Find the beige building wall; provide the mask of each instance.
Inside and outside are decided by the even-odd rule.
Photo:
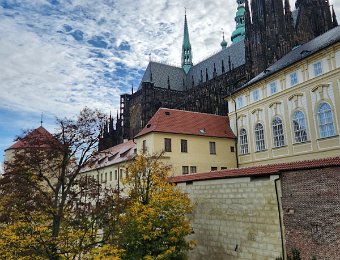
[[[191,252],[190,250],[188,257],[193,260],[210,259],[218,260],[247,259],[272,260],[282,255],[282,245],[280,223],[282,220],[282,211],[279,213],[276,195],[275,180],[280,176],[276,175],[264,177],[244,177],[212,180],[196,181],[185,183],[178,183],[177,186],[184,191],[188,193],[195,206],[191,221],[194,233],[189,238],[196,240],[197,245]],[[281,197],[280,184],[278,180],[277,185],[278,196]]]
[[[338,156],[340,147],[339,129],[340,113],[340,42],[331,46],[272,75],[234,94],[232,98],[227,98],[228,102],[231,127],[236,135],[243,128],[247,131],[248,145],[248,153],[242,154],[239,138],[238,145],[239,162],[241,167],[254,165],[312,159]],[[330,137],[321,137],[318,115],[318,108],[321,103],[328,103],[331,109],[334,132]],[[297,111],[304,112],[306,125],[307,141],[297,142],[295,137],[293,121],[293,114]],[[272,121],[277,116],[283,121],[284,143],[283,147],[275,147],[274,143]],[[256,151],[255,142],[255,127],[257,123],[263,123],[265,147],[264,151]],[[291,86],[291,75],[296,72],[298,81],[296,85]],[[322,71],[321,75],[315,75],[314,66],[319,63]],[[273,83],[277,85],[277,93],[271,95],[271,87]],[[254,92],[257,92],[258,100],[254,99]]]
[[[126,176],[126,167],[129,162],[123,162],[125,163],[120,163],[106,166],[94,169],[84,172],[81,173],[81,176],[85,176],[84,175],[93,177],[97,181],[104,186],[114,188],[122,188],[123,186],[123,181]]]
[[[165,152],[162,158],[163,162],[172,166],[172,175],[177,176],[183,174],[183,166],[188,166],[189,173],[195,173],[191,171],[192,167],[196,167],[196,172],[208,172],[214,169],[219,170],[229,168],[236,168],[235,144],[235,140],[233,139],[202,136],[178,134],[164,133],[152,132],[134,139],[136,140],[138,152],[143,152],[143,142],[144,140],[147,148],[147,154],[152,155],[156,153],[161,153],[165,148],[165,143],[164,139],[167,138],[171,139],[171,152]],[[181,140],[187,140],[187,152],[181,152]],[[210,142],[214,142],[216,147],[216,154],[210,154]]]

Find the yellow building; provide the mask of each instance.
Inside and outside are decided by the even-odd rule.
[[[122,181],[125,177],[126,171],[126,164],[133,160],[137,152],[136,145],[133,140],[131,140],[102,151],[92,158],[91,160],[83,170],[81,174],[94,177],[99,183],[108,187],[118,188],[122,187]]]
[[[324,34],[307,43],[296,48],[252,80],[241,89],[226,98],[228,102],[231,128],[238,138],[238,159],[241,167],[254,165],[311,159],[338,156],[340,151],[339,125],[340,115],[340,25]]]
[[[164,152],[162,159],[164,163],[172,166],[172,175],[179,175],[200,172],[206,172],[237,167],[235,152],[235,136],[232,132],[229,126],[229,121],[227,117],[201,113],[171,109],[160,108],[155,114],[144,128],[135,138],[137,145],[138,152],[143,152],[149,155],[152,155]]]

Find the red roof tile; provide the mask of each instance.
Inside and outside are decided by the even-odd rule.
[[[134,158],[135,154],[136,144],[131,140],[126,142],[107,149],[100,152],[93,157],[88,164],[82,171],[83,172],[84,172],[108,166],[127,161]]]
[[[43,127],[41,126],[37,128],[30,132],[23,138],[14,143],[13,145],[6,149],[6,150],[15,149],[27,148],[30,146],[38,146],[40,147],[51,142],[55,142],[56,138]]]
[[[150,120],[146,126],[135,136],[138,137],[144,135],[151,132],[159,132],[181,134],[195,135],[204,136],[217,137],[236,138],[230,127],[228,117],[203,113],[164,108],[160,108]]]
[[[281,172],[288,171],[318,168],[337,166],[340,166],[340,157],[334,157],[332,158],[318,159],[312,160],[291,162],[289,163],[274,164],[258,166],[241,168],[229,169],[218,171],[209,172],[184,175],[180,176],[170,177],[170,181],[176,183],[191,181],[200,181],[214,179],[221,179],[235,177],[248,177],[277,174]]]

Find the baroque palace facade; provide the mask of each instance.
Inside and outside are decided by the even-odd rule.
[[[242,87],[249,80],[263,71],[286,54],[294,47],[300,45],[337,26],[337,20],[334,11],[327,0],[297,0],[296,9],[292,12],[288,0],[250,0],[237,0],[236,27],[231,37],[232,43],[229,47],[224,37],[221,43],[222,50],[196,65],[192,63],[193,51],[190,42],[188,24],[186,14],[184,21],[184,32],[182,48],[181,67],[176,67],[156,62],[150,61],[146,69],[138,89],[135,93],[121,95],[120,110],[116,120],[112,119],[104,126],[101,140],[99,146],[100,150],[106,149],[120,143],[125,139],[131,139],[138,134],[160,107],[165,107],[221,115],[226,115],[228,111],[227,103],[222,98]]]

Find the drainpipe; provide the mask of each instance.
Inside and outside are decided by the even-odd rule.
[[[238,125],[237,113],[236,106],[236,102],[234,98],[232,96],[230,92],[230,95],[229,95],[231,99],[234,103],[234,108],[236,120],[236,150],[235,148],[236,156],[236,163],[237,168],[239,168],[238,149],[238,140],[239,136]]]
[[[282,218],[282,214],[280,204],[280,200],[278,192],[278,188],[277,181],[281,180],[281,175],[276,179],[274,180],[275,186],[276,197],[278,210],[279,216],[280,231],[281,241],[281,245],[282,255],[283,259],[286,259],[285,252],[284,240],[283,233]]]

